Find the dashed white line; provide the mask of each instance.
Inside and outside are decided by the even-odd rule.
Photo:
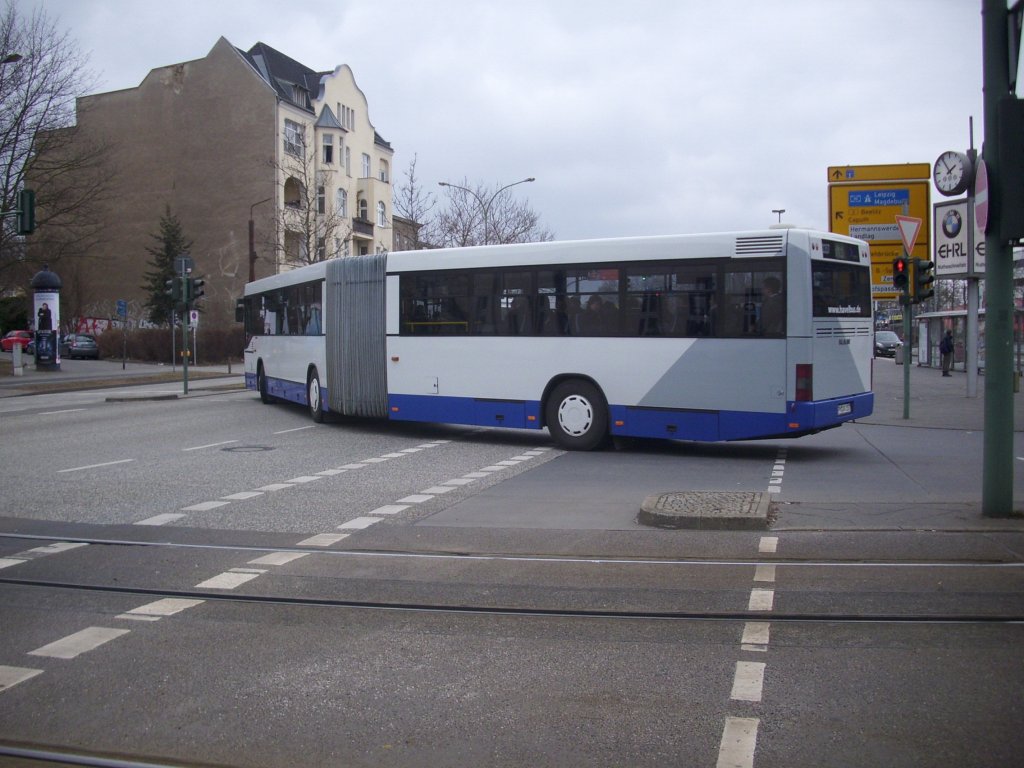
[[[328,534],[318,534],[299,542],[296,546],[326,547],[330,546],[348,537],[350,534]]]
[[[358,517],[336,527],[340,530],[347,529],[364,529],[382,520],[384,518],[376,517]]]
[[[164,617],[173,615],[192,607],[202,604],[205,600],[177,598],[164,598],[138,607],[116,617],[135,619],[144,618],[154,620]]]
[[[239,492],[221,497],[221,499],[235,501],[246,500],[264,495],[264,493],[260,491],[247,491],[245,492]]]
[[[754,582],[775,582],[776,567],[774,564],[758,564],[755,569]]]
[[[28,561],[24,559],[14,558],[0,558],[0,569],[17,565],[18,565]]]
[[[191,447],[182,449],[182,452],[187,452],[201,450],[208,448],[217,447],[234,443],[239,442],[236,440],[229,440],[205,445]]]
[[[72,659],[83,653],[93,650],[101,645],[129,632],[129,630],[100,627],[90,627],[30,652],[28,655],[67,659]]]
[[[302,431],[315,428],[315,425],[309,425],[307,426],[299,427],[271,433],[277,435],[287,434],[293,432]]]
[[[736,665],[732,690],[730,699],[753,702],[760,702],[762,697],[764,675],[766,664],[761,662],[754,662],[738,661]]]
[[[759,723],[759,718],[749,718],[727,717],[725,726],[719,750],[719,754],[716,768],[752,768]]]
[[[761,537],[759,544],[759,553],[777,553],[778,537]]]
[[[67,473],[100,468],[133,462],[135,459],[124,459],[122,460],[118,460],[83,466],[58,470],[57,473]]]
[[[277,566],[284,565],[298,559],[306,557],[309,553],[293,552],[273,552],[248,562],[251,565],[264,565]]]
[[[286,481],[287,484],[303,484],[323,479],[319,476],[306,476],[300,476]]]
[[[380,515],[392,515],[397,514],[409,508],[408,505],[395,504],[397,505],[384,505],[373,510],[369,513],[371,516]]]
[[[0,666],[0,692],[8,689],[37,675],[42,674],[43,670],[24,668],[9,666]]]
[[[425,494],[416,494],[410,495],[398,500],[398,503],[413,504],[421,503],[432,500],[435,497],[431,495]]]
[[[774,594],[774,590],[770,589],[762,589],[754,588],[751,592],[747,610],[754,611],[771,611],[773,608]]]
[[[211,501],[207,502],[203,502],[181,508],[184,511],[209,511],[220,507],[229,505],[230,501]]]
[[[272,492],[286,489],[294,487],[293,485],[286,483],[273,483],[261,487],[256,490],[263,491]]]
[[[744,625],[744,629],[741,641],[741,649],[747,651],[766,652],[770,637],[770,622],[748,622]]]
[[[140,525],[159,526],[179,519],[185,517],[185,514],[170,513],[166,513],[151,517],[135,523],[135,525]]]
[[[237,572],[225,572],[206,580],[196,585],[196,588],[205,589],[234,589],[251,580],[256,578],[261,573]]]
[[[429,494],[432,495],[440,495],[455,490],[455,486],[433,486],[420,492],[425,495]]]
[[[70,413],[79,412],[87,410],[86,408],[76,408],[72,409],[57,410],[55,411],[42,412],[36,415],[43,416],[54,415],[58,415]]]

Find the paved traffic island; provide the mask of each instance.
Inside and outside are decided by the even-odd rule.
[[[680,491],[650,495],[643,500],[637,522],[648,526],[671,529],[747,530],[763,530],[769,527],[770,496],[766,493],[750,492]]]

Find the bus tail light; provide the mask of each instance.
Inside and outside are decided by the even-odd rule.
[[[813,366],[810,364],[796,364],[796,393],[795,400],[799,402],[808,402],[813,400]]]

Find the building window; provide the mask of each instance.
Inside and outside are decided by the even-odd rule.
[[[347,191],[343,189],[338,189],[336,195],[336,211],[338,216],[342,218],[347,218],[348,215],[347,210]]]
[[[385,203],[382,201],[378,201],[377,206],[377,225],[381,227],[387,227],[386,208]]]
[[[362,178],[369,178],[371,175],[371,156],[363,152],[362,157]]]
[[[329,134],[324,134],[323,139],[323,163],[328,165],[333,164],[333,156],[334,152],[333,139],[333,135]]]
[[[389,166],[387,161],[382,159],[380,162],[379,176],[379,180],[386,183],[389,182]]]
[[[346,146],[344,150],[344,156],[345,170],[347,175],[351,178],[351,149]]]
[[[359,198],[358,203],[358,218],[365,221],[368,221],[368,203],[366,198]]]
[[[292,155],[300,158],[304,157],[304,130],[302,125],[296,122],[286,119],[284,123],[285,132],[284,135],[284,146],[285,152]]]
[[[326,195],[324,186],[317,186],[317,213],[322,215],[326,213]]]

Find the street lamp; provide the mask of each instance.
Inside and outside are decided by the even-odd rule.
[[[508,184],[498,189],[485,203],[481,197],[474,191],[465,187],[442,181],[438,182],[439,186],[461,190],[473,196],[481,207],[483,215],[484,241],[485,245],[489,244],[488,214],[491,205],[501,192],[520,184],[527,183],[536,181],[534,177],[528,177],[528,178]]]
[[[257,256],[254,243],[254,230],[253,209],[260,204],[270,201],[273,198],[266,198],[251,205],[248,223],[249,259],[249,282],[255,281],[255,264]]]
[[[784,212],[785,214],[786,209],[772,209],[772,212],[778,215],[778,222],[781,223],[781,216]]]

